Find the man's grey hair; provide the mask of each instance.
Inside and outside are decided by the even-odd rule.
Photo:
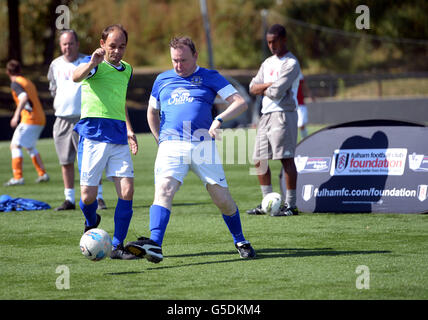
[[[75,30],[71,29],[65,29],[60,31],[59,38],[64,34],[67,33],[71,33],[74,37],[76,42],[79,42],[78,37],[78,36]]]

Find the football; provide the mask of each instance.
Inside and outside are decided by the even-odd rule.
[[[279,211],[281,206],[282,200],[281,194],[274,192],[268,194],[263,198],[261,206],[262,211],[266,214],[272,215],[276,215]]]
[[[112,248],[112,241],[110,236],[107,232],[99,228],[95,228],[90,230],[83,234],[80,241],[80,249],[83,255],[90,260],[97,261],[101,260],[110,255]]]

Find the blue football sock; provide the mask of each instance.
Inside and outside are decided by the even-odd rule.
[[[79,205],[86,219],[86,226],[93,226],[95,225],[97,221],[96,212],[98,205],[97,201],[95,201],[92,203],[88,205],[84,204],[82,200],[80,198]]]
[[[246,241],[243,235],[240,217],[239,211],[237,208],[237,211],[232,216],[228,216],[224,214],[222,215],[225,222],[232,236],[235,244],[242,241]]]
[[[150,230],[151,232],[150,239],[154,241],[161,246],[163,241],[164,235],[169,221],[170,215],[170,210],[164,207],[157,205],[152,205],[150,208]]]
[[[127,235],[130,223],[133,214],[132,203],[133,205],[133,200],[124,200],[119,198],[116,206],[114,218],[114,233],[112,243],[114,249],[120,244],[122,244],[125,239]]]

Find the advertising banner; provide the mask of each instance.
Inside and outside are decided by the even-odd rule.
[[[428,213],[428,127],[421,124],[390,120],[364,120],[331,126],[316,132],[299,143],[297,147],[295,161],[298,173],[297,188],[298,197],[297,204],[299,209],[303,212],[374,213]]]

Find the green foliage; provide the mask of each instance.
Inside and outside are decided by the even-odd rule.
[[[364,3],[370,10],[370,30],[358,30],[354,24],[358,16],[354,9],[361,4],[359,0],[206,0],[208,9],[216,68],[258,68],[264,54],[265,40],[263,34],[261,11],[267,8],[266,24],[281,23],[287,26],[289,48],[299,59],[306,72],[313,73],[383,71],[418,71],[427,69],[428,33],[428,20],[424,17],[428,9],[428,2],[423,0],[369,0]],[[136,66],[148,66],[160,68],[170,68],[168,42],[172,36],[185,34],[193,38],[200,53],[200,65],[208,66],[207,44],[198,0],[123,0],[117,1],[85,0],[61,1],[69,6],[71,13],[71,27],[76,29],[80,35],[82,52],[91,53],[98,45],[101,32],[108,24],[122,23],[129,30],[129,42],[125,59]],[[56,12],[49,12],[45,0],[20,0],[21,28],[24,58],[26,64],[41,63],[47,34],[47,21]],[[7,22],[7,6],[4,0],[0,5],[0,22]],[[0,51],[0,59],[5,60],[8,52],[4,46]],[[398,39],[418,39],[426,42],[402,41]],[[0,38],[6,40],[4,33]],[[60,51],[56,47],[56,56]]]
[[[260,47],[259,42],[255,41],[254,35],[260,34],[259,27],[259,23],[246,23],[249,21],[256,22],[260,22],[260,16],[258,12],[254,10],[254,7],[251,1],[223,1],[215,2],[216,7],[212,9],[213,15],[213,31],[214,37],[213,41],[215,60],[216,65],[220,66],[227,69],[240,68],[244,69],[254,67],[254,61],[259,61],[261,57],[260,52]],[[235,21],[239,24],[246,27],[239,27],[231,28],[231,21]]]
[[[355,0],[340,0],[330,1],[326,0],[314,1],[291,1],[280,11],[286,16],[312,25],[303,25],[286,19],[286,25],[290,32],[290,46],[295,52],[304,66],[314,69],[314,72],[354,72],[386,70],[387,71],[422,70],[428,67],[425,57],[428,50],[428,25],[427,20],[422,18],[423,12],[428,11],[428,3],[424,1],[413,1],[409,0],[397,2],[386,0],[374,0],[363,3],[370,9],[370,30],[358,30],[355,25],[355,21],[359,14],[355,12],[355,8],[362,3]],[[406,39],[426,40],[423,44],[415,41],[406,42]],[[326,29],[322,27],[332,28]]]

